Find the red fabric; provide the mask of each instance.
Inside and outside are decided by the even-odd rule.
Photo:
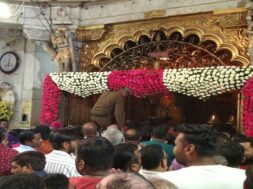
[[[97,184],[102,180],[102,178],[92,177],[73,177],[75,178],[71,178],[70,181],[71,185],[72,185],[77,189],[95,189]]]
[[[2,144],[0,144],[0,176],[7,175],[9,175],[11,172],[11,164],[12,158],[18,154],[18,152],[17,151],[5,146]]]

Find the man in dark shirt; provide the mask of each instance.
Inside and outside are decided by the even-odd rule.
[[[124,127],[125,105],[125,100],[129,93],[128,89],[126,88],[122,88],[121,90],[117,91],[111,91],[102,93],[101,95],[93,107],[91,111],[91,120],[100,126],[103,130],[107,128],[110,125],[114,123],[121,129]]]

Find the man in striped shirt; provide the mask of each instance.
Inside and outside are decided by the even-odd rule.
[[[46,155],[46,162],[45,171],[48,173],[60,173],[65,175],[70,178],[72,177],[79,176],[79,174],[76,169],[75,162],[75,160],[70,154],[75,152],[76,146],[76,141],[78,138],[72,128],[63,128],[65,129],[61,129],[53,131],[50,134],[49,140],[53,147],[53,151],[50,153]]]

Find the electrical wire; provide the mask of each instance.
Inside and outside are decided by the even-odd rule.
[[[32,0],[32,2],[33,2],[37,5],[35,6],[37,7],[33,6],[32,7],[37,17],[40,21],[41,23],[46,29],[49,33],[50,34],[51,34],[53,30],[52,27],[52,26],[49,22],[45,15],[45,11],[47,10],[44,11],[41,9],[40,4],[37,0]],[[47,24],[48,25],[44,24],[44,23],[42,19],[41,20],[41,16],[43,17]],[[48,28],[49,26],[49,30]],[[39,9],[36,9],[37,8]],[[38,11],[40,12],[37,12]]]

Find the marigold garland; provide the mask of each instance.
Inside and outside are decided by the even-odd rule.
[[[0,120],[6,121],[10,121],[12,117],[13,113],[13,111],[11,109],[9,104],[5,102],[1,101],[0,102]]]

